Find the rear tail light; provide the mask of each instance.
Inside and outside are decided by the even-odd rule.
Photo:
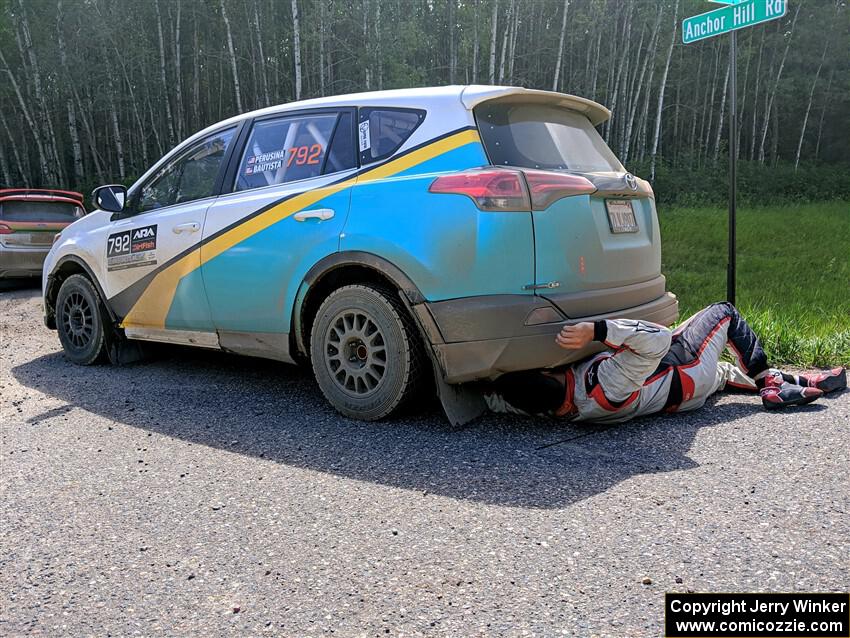
[[[598,189],[587,178],[576,175],[529,170],[524,172],[531,195],[532,206],[534,210],[544,210],[556,201],[565,197],[594,193]]]
[[[479,169],[439,177],[430,185],[429,192],[436,193],[461,194],[470,197],[479,209],[486,211],[512,211],[527,212],[533,210],[545,210],[554,202],[564,197],[594,193],[597,189],[588,179],[576,175],[530,170],[518,171],[506,169]]]
[[[11,234],[14,232],[10,227],[5,224],[0,224],[0,235]]]
[[[479,209],[486,211],[530,211],[530,203],[527,188],[520,172],[501,169],[482,169],[438,177],[430,186],[429,191],[433,193],[460,194],[470,197]]]

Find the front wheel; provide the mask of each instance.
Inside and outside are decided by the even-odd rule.
[[[89,365],[96,362],[104,351],[105,336],[103,319],[100,310],[100,298],[94,286],[85,276],[77,274],[69,277],[63,282],[58,294],[56,304],[57,329],[60,341],[67,357],[73,362],[80,365]]]
[[[347,285],[332,292],[320,306],[313,325],[310,344],[312,365],[317,382],[326,399],[343,415],[362,420],[378,420],[399,410],[412,400],[427,377],[427,365],[424,351],[415,326],[397,296],[391,290],[365,285]]]

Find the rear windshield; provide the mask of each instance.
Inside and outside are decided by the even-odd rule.
[[[530,103],[510,103],[490,102],[483,104],[475,109],[476,120],[484,145],[492,164],[554,170],[570,170],[580,172],[623,172],[622,165],[587,118],[580,113],[555,106]]]
[[[0,218],[5,221],[32,222],[70,223],[80,218],[85,214],[81,207],[72,203],[62,202],[15,201],[0,202]]]

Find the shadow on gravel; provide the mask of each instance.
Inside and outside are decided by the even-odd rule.
[[[39,277],[35,277],[31,278],[0,279],[0,293],[27,290],[33,291],[34,295],[40,293],[41,281]]]
[[[213,447],[350,478],[461,499],[528,508],[560,508],[595,495],[636,474],[689,469],[697,465],[686,455],[699,428],[735,420],[761,409],[752,402],[726,403],[689,414],[645,419],[618,426],[574,426],[547,420],[489,415],[462,429],[451,428],[435,408],[421,414],[375,424],[344,419],[326,404],[308,370],[265,361],[175,347],[153,361],[125,367],[98,366],[86,368],[74,366],[59,353],[42,356],[12,369],[13,376],[22,384],[72,405],[53,409],[30,419],[34,425],[77,407],[127,425]]]

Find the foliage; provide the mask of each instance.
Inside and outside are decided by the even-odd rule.
[[[673,29],[683,17],[710,9],[698,0],[288,0],[0,0],[0,181],[18,184],[87,187],[102,181],[128,181],[188,135],[233,114],[295,99],[386,88],[490,81],[492,51],[494,82],[560,90],[596,99],[613,109],[613,120],[601,130],[614,151],[648,177],[654,147],[661,162],[656,186],[663,201],[712,201],[723,190],[723,148],[728,120],[728,38],[715,38],[686,47]],[[743,192],[760,197],[767,191],[803,197],[846,194],[846,187],[827,177],[821,163],[846,162],[846,131],[850,129],[850,10],[844,0],[791,0],[785,18],[744,31],[739,38],[739,102],[742,156],[753,168],[742,168]],[[295,72],[293,4],[298,8],[303,80],[299,88]],[[801,169],[790,174],[800,142]],[[661,109],[661,127],[655,144],[655,119]],[[493,14],[496,18],[496,37],[491,38]]]
[[[822,203],[779,206],[743,207],[738,212],[737,305],[759,334],[772,361],[778,364],[801,366],[850,365],[850,199]],[[668,287],[680,297],[682,318],[715,301],[725,298],[727,225],[726,211],[721,208],[662,208],[659,215],[663,240],[662,269],[668,279]]]
[[[739,205],[759,205],[801,203],[823,200],[850,199],[850,164],[814,162],[802,164],[795,170],[793,164],[786,162],[768,165],[752,161],[738,161],[737,192]],[[722,205],[728,201],[729,184],[728,159],[715,165],[700,167],[688,162],[676,167],[664,162],[656,171],[656,179],[653,185],[659,205],[694,206],[717,204]],[[645,163],[629,167],[638,175],[647,175],[649,166]]]

